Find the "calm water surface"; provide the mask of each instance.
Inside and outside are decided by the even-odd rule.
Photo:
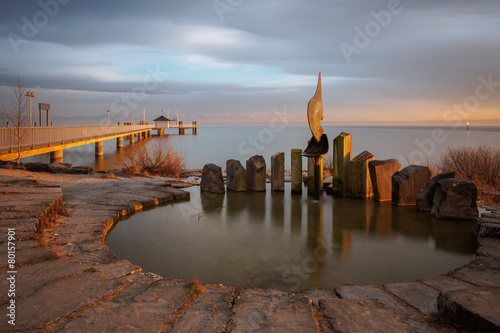
[[[271,287],[294,292],[312,287],[332,288],[344,285],[359,285],[409,281],[445,273],[473,260],[475,248],[471,222],[437,220],[424,213],[417,213],[414,208],[396,207],[389,203],[380,203],[370,200],[334,198],[325,194],[318,203],[304,195],[290,195],[288,183],[285,193],[271,192],[269,186],[266,193],[249,192],[245,193],[230,192],[223,195],[200,195],[199,187],[190,188],[191,201],[172,204],[141,212],[117,224],[107,238],[106,243],[114,253],[149,271],[171,278],[228,284],[238,287]]]
[[[263,155],[269,167],[271,155],[281,151],[287,153],[286,168],[290,168],[289,155],[291,149],[296,148],[305,149],[311,134],[307,125],[283,125],[279,126],[261,125],[200,125],[197,137],[190,134],[182,136],[175,134],[161,138],[153,137],[147,140],[135,143],[135,147],[152,145],[160,141],[170,139],[175,148],[185,153],[187,168],[199,168],[208,163],[214,163],[225,168],[225,164],[228,159],[237,159],[243,162],[253,155],[258,154]],[[376,127],[324,126],[325,133],[329,136],[330,143],[342,130],[353,135],[353,156],[365,150],[369,151],[379,159],[398,158],[404,166],[408,165],[406,159],[410,158],[414,164],[424,157],[424,163],[438,159],[441,153],[449,146],[477,145],[484,144],[494,147],[500,147],[500,132],[498,127],[473,127],[467,135],[465,128],[409,127]],[[94,157],[94,144],[64,150],[64,162],[70,162],[76,166],[89,165],[98,170],[105,170],[124,167],[130,148],[127,140],[123,141],[125,146],[122,151],[116,152],[116,139],[104,141],[104,157]],[[49,154],[23,159],[23,161],[49,161]],[[439,142],[433,139],[433,134],[436,130],[440,131]],[[169,133],[177,133],[172,128]]]

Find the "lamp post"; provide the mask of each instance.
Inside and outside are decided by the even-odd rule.
[[[110,126],[110,109],[107,109],[108,119],[108,126]]]
[[[469,122],[467,122],[467,134],[469,131]]]
[[[29,97],[30,103],[29,123],[29,127],[33,126],[32,125],[32,98],[36,96],[35,95],[34,92],[28,91],[27,90],[26,96]]]

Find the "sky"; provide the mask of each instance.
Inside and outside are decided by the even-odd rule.
[[[3,1],[0,16],[0,105],[8,105],[14,81],[20,76],[26,89],[36,93],[32,103],[51,103],[51,119],[58,125],[107,123],[107,109],[111,110],[112,121],[140,121],[144,109],[149,122],[163,113],[178,114],[183,121],[197,120],[199,124],[220,123],[268,123],[284,117],[288,123],[307,124],[307,103],[315,93],[319,71],[322,75],[324,124],[426,124],[452,126],[469,122],[480,125],[500,125],[500,0],[202,0],[169,1],[93,0],[9,0]]]

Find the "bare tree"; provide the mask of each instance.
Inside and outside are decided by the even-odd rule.
[[[27,126],[29,122],[29,104],[23,82],[19,76],[14,83],[13,91],[10,97],[10,103],[7,108],[2,104],[2,112],[9,123],[11,140],[16,143],[17,149],[17,164],[20,164],[21,156],[21,147],[23,140],[28,133],[29,129]]]

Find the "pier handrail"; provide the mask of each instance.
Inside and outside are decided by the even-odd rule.
[[[143,130],[154,129],[155,125],[112,125],[108,126],[75,126],[53,127],[25,127],[21,128],[22,133],[21,148],[41,146],[44,145],[50,145],[54,143],[59,143],[72,142],[102,137],[113,136]],[[14,136],[18,128],[14,127],[4,127],[0,129],[0,151],[7,150],[17,149],[17,138]]]

